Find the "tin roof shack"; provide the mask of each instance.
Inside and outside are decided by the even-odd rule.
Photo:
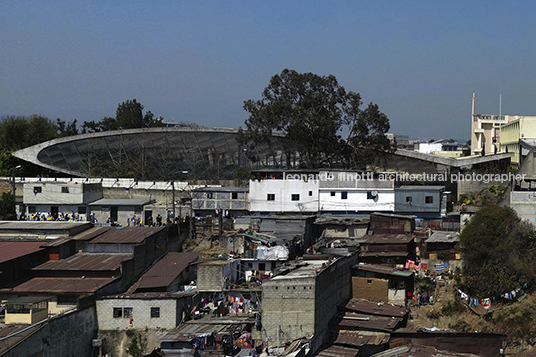
[[[101,297],[96,299],[96,305],[99,330],[124,330],[129,328],[142,329],[173,329],[182,322],[192,308],[197,302],[195,298],[197,291],[188,291],[186,292],[162,293],[146,293],[124,294]],[[130,318],[132,318],[132,324],[130,324]]]
[[[197,273],[197,288],[199,292],[220,292],[229,288],[229,284],[235,284],[238,280],[240,276],[240,262],[239,258],[234,260],[213,260],[199,263]]]
[[[224,318],[212,319],[208,317],[204,317],[198,320],[193,320],[182,323],[161,338],[161,350],[168,356],[214,356],[231,355],[250,356],[251,346],[249,346],[251,334],[255,321],[253,318],[245,317],[234,317],[228,316]]]
[[[433,217],[440,217],[446,215],[446,208],[447,199],[444,186],[401,186],[395,189],[395,212],[401,214],[413,214],[418,216]]]
[[[167,252],[168,242],[168,230],[164,227],[121,227],[117,228],[104,227],[100,228],[95,228],[90,231],[75,236],[76,247],[78,251],[93,253],[115,253],[132,254],[132,259],[124,262],[122,268],[121,290],[112,293],[122,291],[126,291],[133,281],[139,277],[143,271],[153,263],[157,259],[161,257]]]
[[[52,315],[81,305],[91,304],[91,297],[98,294],[106,294],[117,293],[121,285],[120,277],[110,278],[92,278],[78,277],[74,278],[64,277],[37,277],[29,280],[12,288],[8,288],[0,289],[0,297],[4,298],[28,296],[31,297],[51,297],[48,306],[48,313]]]
[[[315,220],[315,231],[319,232],[314,248],[321,251],[322,254],[346,254],[350,252],[355,252],[358,248],[360,243],[364,242],[367,238],[366,234],[368,230],[369,219],[362,216],[348,215],[340,216],[326,215],[322,215]]]
[[[197,267],[199,254],[192,252],[170,252],[156,263],[133,284],[127,293],[158,292],[171,292],[184,291],[186,286],[197,279]]]
[[[414,274],[412,271],[396,269],[386,266],[361,263],[352,267],[352,294],[353,298],[369,299],[386,303],[401,305],[405,305],[406,294],[408,291],[413,292],[414,284]]]
[[[192,206],[195,216],[220,215],[232,217],[247,214],[249,211],[248,188],[226,187],[207,187],[194,189],[192,193]]]
[[[389,333],[366,331],[339,331],[335,333],[316,356],[321,357],[346,356],[350,357],[369,356],[387,349],[389,338]]]
[[[83,221],[87,220],[88,204],[103,197],[102,183],[81,183],[71,181],[59,182],[41,182],[23,183],[23,203],[25,207],[25,213],[28,218],[40,213],[50,213],[55,220],[60,213],[65,217],[65,215],[76,216]]]
[[[357,259],[356,253],[347,256],[325,260],[304,260],[299,262],[294,270],[287,270],[262,283],[262,324],[270,341],[279,341],[283,344],[305,336],[314,336],[311,342],[311,350],[314,352],[319,349],[328,332],[328,322],[337,312],[337,306],[350,298],[350,267],[356,263]]]
[[[455,260],[461,260],[461,250],[459,244],[460,239],[459,237],[459,233],[455,232],[441,231],[434,231],[425,242],[425,254],[424,258],[428,259]]]
[[[384,264],[404,266],[407,259],[415,261],[416,251],[416,243],[412,234],[374,234],[361,244],[360,261],[369,264]]]
[[[0,288],[10,287],[15,285],[19,282],[27,279],[32,276],[29,272],[31,268],[39,264],[48,260],[48,252],[42,246],[43,242],[37,241],[28,242],[24,241],[8,242],[10,241],[0,241]]]
[[[370,223],[369,232],[382,234],[408,234],[412,233],[415,229],[415,220],[416,216],[408,215],[391,214],[385,213],[379,213],[377,212],[370,215]]]
[[[272,215],[270,216],[254,216],[250,217],[250,226],[251,230],[271,236],[275,237],[276,241],[284,241],[287,247],[295,246],[297,249],[290,249],[290,255],[291,259],[296,256],[301,256],[303,253],[303,247],[307,247],[313,244],[313,225],[315,220],[315,216],[307,215]],[[288,242],[295,242],[289,246]]]
[[[412,345],[417,346],[432,347],[438,350],[461,354],[470,354],[480,356],[494,356],[498,357],[502,355],[503,344],[506,336],[501,334],[479,333],[457,333],[445,331],[434,331],[431,329],[420,329],[417,331],[406,331],[402,330],[391,333],[390,346],[391,350],[386,351],[385,357],[392,354],[386,354],[394,349]]]
[[[123,262],[132,258],[131,254],[117,253],[78,253],[65,259],[48,261],[31,269],[35,277],[74,277],[103,278],[116,277],[121,275],[121,266]]]
[[[10,299],[6,302],[5,321],[6,324],[34,324],[47,318],[48,316],[48,298],[44,297],[21,297],[19,298],[14,298]]]
[[[57,238],[68,237],[73,236],[91,228],[92,226],[90,222],[66,222],[44,221],[0,221],[0,241],[5,240],[13,241],[17,240],[24,241],[38,241],[53,240]]]
[[[128,226],[132,223],[129,223],[133,216],[142,219],[142,224],[146,224],[142,215],[145,206],[153,202],[152,200],[146,198],[116,199],[108,198],[97,200],[89,204],[90,212],[98,222],[105,223],[109,219],[114,222],[124,226]]]

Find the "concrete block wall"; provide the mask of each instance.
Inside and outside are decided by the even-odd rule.
[[[133,325],[132,328],[140,329],[147,328],[153,329],[158,328],[171,329],[177,326],[180,321],[177,321],[177,299],[135,299],[131,298],[119,299],[116,298],[112,299],[104,299],[96,301],[99,330],[127,329],[131,327],[129,323],[130,318],[127,317],[113,318],[113,308],[132,308]],[[151,318],[151,307],[156,307],[160,308],[160,318]]]
[[[351,297],[351,266],[357,263],[357,253],[349,256],[340,258],[322,271],[318,276],[316,281],[315,298],[315,334],[314,338],[311,342],[311,349],[316,352],[327,336],[328,332],[328,323],[337,313],[337,306],[347,302]]]
[[[262,288],[262,319],[263,327],[272,344],[277,343],[279,334],[279,341],[282,343],[301,337],[309,337],[315,333],[315,277],[304,277],[300,278],[278,279],[265,282]]]
[[[51,320],[38,331],[27,338],[2,355],[4,357],[32,357],[36,356],[45,357],[70,356],[91,356],[93,352],[92,341],[97,335],[97,321],[95,308],[91,307],[83,310],[73,312]]]
[[[223,278],[222,273],[223,265],[198,265],[197,276],[197,287],[199,291],[221,291],[223,287]]]

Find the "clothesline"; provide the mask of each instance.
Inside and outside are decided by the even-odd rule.
[[[500,298],[502,298],[510,300],[515,298],[519,293],[522,289],[527,287],[527,282],[521,287],[513,290],[499,295],[497,295],[491,298],[471,298],[469,295],[458,289],[459,294],[462,299],[467,301],[470,307],[474,307],[477,306],[482,305],[485,310],[491,309],[491,302]]]

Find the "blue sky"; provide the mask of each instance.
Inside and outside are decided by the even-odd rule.
[[[259,99],[271,76],[286,68],[323,75],[333,74],[346,89],[360,93],[365,104],[375,102],[390,119],[392,132],[409,135],[413,138],[448,138],[469,139],[470,133],[471,92],[477,91],[476,112],[499,113],[499,95],[502,94],[502,114],[536,115],[536,50],[535,1],[523,1],[309,1],[13,1],[0,1],[0,116],[41,114],[53,119],[87,121],[115,115],[118,103],[135,98],[156,115],[171,121],[189,122],[205,126],[239,127],[249,115],[241,108],[246,99]]]

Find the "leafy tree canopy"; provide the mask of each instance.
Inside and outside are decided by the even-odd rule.
[[[102,132],[107,131],[123,129],[143,128],[150,127],[162,127],[163,117],[155,117],[151,111],[147,111],[144,115],[143,112],[144,106],[135,99],[131,99],[119,104],[116,110],[116,117],[106,117],[99,121],[85,121],[82,125],[82,133]]]
[[[11,152],[46,141],[51,140],[58,137],[58,127],[51,121],[45,117],[37,115],[33,115],[29,117],[19,116],[5,116],[0,122],[0,152]]]
[[[526,283],[532,284],[536,281],[535,248],[536,237],[532,226],[527,222],[523,222],[511,208],[495,206],[484,206],[474,215],[464,228],[460,236],[464,262],[464,277],[463,284],[468,293],[476,294],[480,296],[492,296],[510,291]]]
[[[336,165],[353,166],[367,164],[377,153],[391,150],[391,145],[385,135],[389,129],[389,122],[387,116],[379,111],[378,106],[371,103],[367,109],[360,110],[361,100],[360,94],[345,90],[333,75],[321,76],[310,73],[301,73],[286,69],[279,74],[272,77],[268,86],[264,89],[261,100],[249,100],[244,103],[244,109],[251,114],[245,122],[246,130],[240,130],[238,137],[240,143],[249,146],[248,154],[252,160],[258,159],[252,155],[257,144],[265,144],[272,148],[272,136],[276,133],[284,134],[280,139],[288,158],[294,153],[298,153],[300,165],[310,168]],[[290,160],[287,164],[291,166]]]

